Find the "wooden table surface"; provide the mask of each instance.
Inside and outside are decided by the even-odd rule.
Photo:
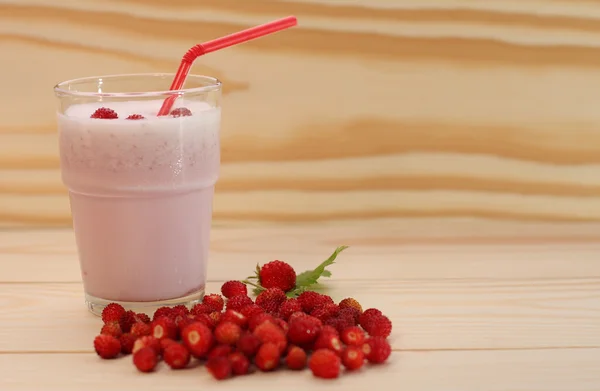
[[[380,307],[394,322],[392,357],[386,365],[365,368],[360,374],[344,375],[336,381],[319,381],[308,372],[259,374],[216,383],[203,367],[174,372],[161,365],[155,374],[139,374],[129,358],[106,361],[97,357],[91,344],[101,325],[100,319],[88,313],[84,306],[73,232],[69,229],[16,229],[0,231],[0,390],[201,390],[271,390],[294,389],[329,390],[449,390],[596,391],[600,389],[600,239],[582,228],[576,237],[548,229],[546,236],[527,234],[534,226],[506,235],[485,236],[491,232],[485,222],[467,222],[473,232],[442,238],[434,233],[435,222],[415,222],[413,231],[393,220],[297,226],[251,226],[219,225],[213,230],[208,291],[216,292],[224,280],[246,277],[256,263],[285,258],[299,271],[323,260],[339,244],[351,245],[332,268],[333,276],[327,283],[327,292],[338,300],[352,295],[366,307]]]

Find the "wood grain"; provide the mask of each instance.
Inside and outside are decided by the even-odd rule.
[[[225,82],[223,133],[223,171],[215,202],[215,218],[217,222],[318,222],[391,217],[403,220],[438,218],[445,232],[451,232],[453,218],[484,218],[501,224],[505,221],[569,224],[576,228],[600,221],[600,115],[595,104],[600,99],[600,5],[589,0],[542,0],[466,2],[455,0],[270,1],[184,0],[70,1],[0,0],[0,53],[4,71],[0,75],[4,93],[0,98],[0,226],[45,225],[70,226],[68,201],[59,174],[52,87],[58,81],[97,74],[173,71],[182,53],[194,43],[288,14],[298,15],[301,27],[202,58],[193,71],[217,76]],[[53,59],[39,66],[36,59]]]

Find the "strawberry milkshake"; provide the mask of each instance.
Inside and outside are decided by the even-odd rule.
[[[129,309],[151,311],[163,305],[192,304],[202,298],[206,278],[214,186],[218,178],[220,161],[220,81],[209,77],[188,76],[188,89],[179,91],[173,110],[166,116],[156,116],[168,93],[155,91],[166,91],[172,75],[124,75],[74,80],[58,84],[55,89],[60,102],[57,116],[62,178],[68,190],[86,300],[91,311],[98,314],[108,302],[119,302]]]

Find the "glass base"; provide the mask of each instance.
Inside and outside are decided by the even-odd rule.
[[[109,304],[114,302],[122,305],[125,309],[140,313],[145,313],[150,316],[160,307],[167,306],[185,305],[189,308],[202,301],[205,292],[204,288],[184,297],[160,301],[144,302],[127,302],[101,299],[85,293],[85,300],[89,311],[95,315],[100,316],[104,308]]]

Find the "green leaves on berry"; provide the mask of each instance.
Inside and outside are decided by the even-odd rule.
[[[299,295],[303,292],[311,289],[313,286],[318,284],[321,277],[331,277],[331,272],[325,268],[334,264],[337,256],[349,246],[340,246],[333,252],[331,256],[314,269],[306,271],[297,275],[295,287],[285,294],[289,297],[295,297]],[[257,264],[255,275],[247,277],[247,279],[242,281],[243,283],[254,287],[253,292],[256,296],[266,289],[260,285],[260,265]]]

